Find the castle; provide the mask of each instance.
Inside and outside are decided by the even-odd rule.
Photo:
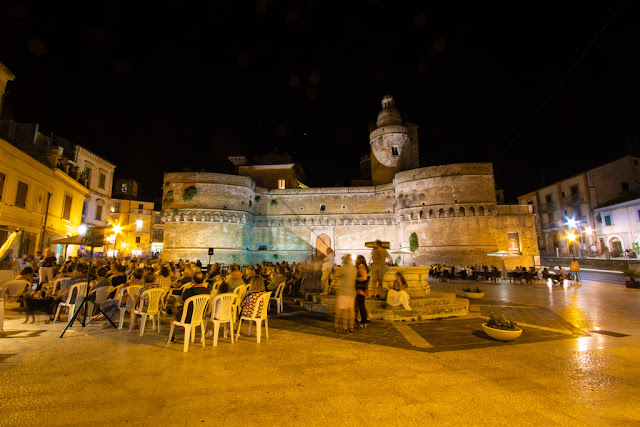
[[[404,255],[405,265],[425,265],[444,262],[450,265],[485,264],[501,265],[501,259],[486,255],[504,249],[514,256],[505,259],[508,268],[518,265],[532,266],[538,253],[534,215],[529,206],[497,204],[492,163],[453,164],[419,168],[417,126],[404,122],[391,96],[384,96],[376,127],[370,134],[370,153],[365,179],[358,182],[361,186],[308,188],[297,179],[295,163],[246,165],[243,157],[229,158],[236,165],[237,175],[195,172],[165,173],[163,202],[165,226],[163,258],[169,260],[183,259],[209,261],[208,248],[214,248],[212,262],[248,264],[266,261],[310,261],[322,255],[329,246],[336,252],[337,259],[344,254],[363,254],[368,260],[370,253],[364,242],[377,239],[388,241],[392,252],[409,248],[409,238],[415,232],[419,246],[413,254]]]

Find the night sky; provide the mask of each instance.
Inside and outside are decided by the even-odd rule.
[[[619,8],[619,1],[531,2],[319,1],[282,2],[259,0],[255,2],[129,2],[125,3],[0,1],[0,59],[16,76],[4,103],[3,118],[40,123],[43,128],[86,147],[117,165],[116,178],[134,178],[140,183],[140,198],[150,200],[161,195],[162,173],[187,169],[231,173],[227,154],[243,154],[251,157],[273,151],[288,153],[305,168],[310,186],[348,185],[351,178],[359,176],[359,158],[369,152],[368,136],[385,94],[392,94],[406,119],[419,125],[421,164],[425,166],[461,162],[493,162],[497,184],[505,190],[508,199],[575,172],[617,158],[638,144],[640,133],[640,71],[638,6],[625,4],[567,77],[567,73]]]

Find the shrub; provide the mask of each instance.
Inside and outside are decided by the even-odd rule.
[[[184,189],[182,196],[183,201],[190,201],[197,193],[197,189],[196,187],[192,185]]]
[[[521,329],[516,322],[509,320],[504,319],[502,316],[497,316],[491,313],[489,319],[486,323],[487,327],[503,330],[514,330]]]
[[[409,239],[409,243],[411,252],[415,252],[418,248],[419,246],[418,237],[416,233],[414,232],[410,235]]]

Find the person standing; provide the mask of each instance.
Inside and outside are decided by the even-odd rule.
[[[369,284],[368,269],[365,257],[359,254],[356,260],[357,273],[356,282],[356,307],[360,317],[359,328],[366,329],[369,322],[365,299],[368,293],[368,282]]]
[[[336,313],[334,323],[336,332],[353,332],[355,329],[355,302],[356,290],[355,285],[357,274],[357,269],[354,265],[350,254],[344,257],[344,265],[336,271],[335,276],[338,280],[339,285],[337,290]]]
[[[328,296],[329,290],[329,286],[330,276],[334,266],[335,260],[335,254],[331,248],[327,248],[327,254],[322,265],[322,275],[321,282],[323,289],[323,294]]]
[[[373,293],[379,300],[383,280],[386,269],[385,261],[387,258],[393,263],[393,259],[389,254],[382,246],[382,243],[379,239],[374,242],[374,247],[371,253],[371,259],[372,263],[370,273],[371,280],[373,281]]]

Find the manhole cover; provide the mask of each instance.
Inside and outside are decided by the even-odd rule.
[[[589,332],[601,334],[614,337],[625,337],[630,336],[630,335],[618,333],[616,332],[601,330],[595,330]]]

